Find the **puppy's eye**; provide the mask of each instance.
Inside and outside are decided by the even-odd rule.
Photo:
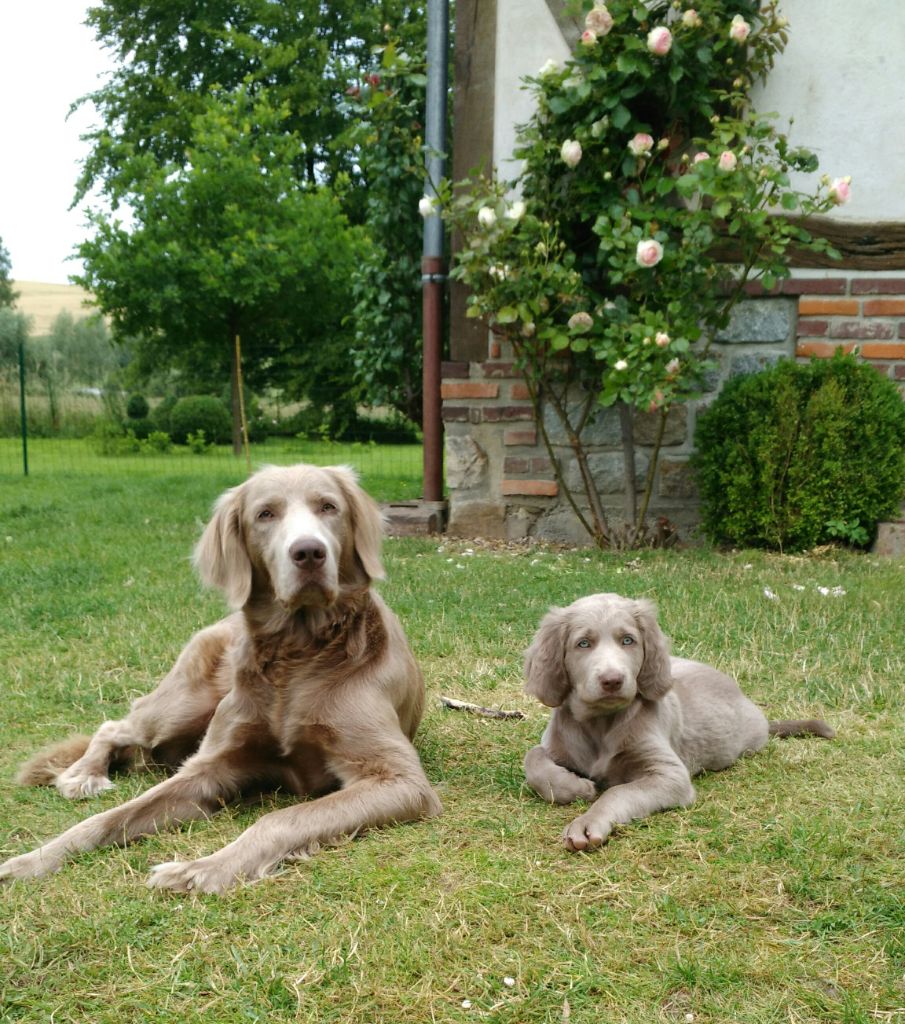
[[[332,513],[337,511],[337,506],[333,503],[328,501],[324,501],[321,506],[321,512],[326,513]]]
[[[629,635],[625,635],[622,639],[622,645],[627,646],[633,645],[635,643],[635,639]]]
[[[272,510],[268,508],[264,508],[257,513],[256,518],[259,521],[263,521],[270,520],[274,518],[274,514]]]
[[[590,648],[591,644],[590,640],[586,638],[582,638],[577,642],[576,646],[579,648]]]

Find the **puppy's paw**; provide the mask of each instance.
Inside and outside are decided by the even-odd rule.
[[[217,861],[214,856],[210,856],[191,861],[163,863],[152,868],[147,883],[150,888],[158,888],[184,893],[192,892],[217,894],[222,893],[246,880],[225,863]]]
[[[589,812],[579,816],[570,823],[563,832],[562,841],[567,850],[574,851],[582,851],[596,848],[605,843],[612,829],[612,823]]]
[[[91,774],[78,770],[77,766],[73,765],[58,776],[54,784],[58,791],[65,797],[69,799],[82,799],[89,798],[114,787],[114,783],[106,776],[101,774]]]
[[[0,865],[0,882],[7,882],[44,877],[59,870],[62,862],[57,858],[48,856],[39,849],[28,853],[11,858]]]
[[[578,800],[593,801],[597,795],[596,785],[590,780],[571,773],[564,773],[549,781],[549,789],[541,795],[552,803],[561,804],[568,804]]]

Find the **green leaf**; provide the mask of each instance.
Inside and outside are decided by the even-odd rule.
[[[506,324],[515,322],[519,317],[517,309],[511,306],[505,306],[498,311],[496,315],[496,319],[499,323]]]
[[[618,103],[611,116],[611,123],[618,129],[623,129],[628,125],[631,119],[631,112],[623,105]]]

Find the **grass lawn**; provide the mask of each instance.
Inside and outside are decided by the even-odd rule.
[[[807,557],[697,551],[613,555],[408,539],[387,542],[384,595],[401,617],[425,671],[430,700],[417,745],[446,808],[438,820],[377,831],[285,869],[280,876],[221,897],[180,898],[144,888],[147,870],[159,861],[204,855],[232,839],[264,810],[287,803],[281,794],[132,846],[85,855],[54,877],[0,888],[0,1021],[65,1024],[295,1022],[559,1024],[729,1024],[872,1024],[905,1020],[905,861],[903,854],[905,751],[905,564],[832,551]],[[115,790],[80,805],[11,783],[16,766],[39,745],[123,714],[130,699],[149,690],[193,631],[222,613],[221,599],[198,589],[187,556],[218,490],[242,476],[233,469],[149,472],[110,459],[120,470],[48,473],[0,479],[0,855],[15,854],[150,785],[148,775],[121,776]],[[606,848],[591,854],[567,855],[557,838],[575,809],[546,806],[525,789],[520,760],[542,731],[546,711],[521,695],[521,655],[546,607],[601,589],[655,598],[675,650],[732,672],[773,717],[820,715],[837,727],[837,740],[779,740],[727,772],[698,779],[698,803],[618,830]],[[525,721],[492,721],[440,709],[439,694],[526,711]],[[391,498],[386,477],[364,473],[377,497]]]

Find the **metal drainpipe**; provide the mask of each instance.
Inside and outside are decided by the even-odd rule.
[[[422,272],[423,322],[423,500],[430,502],[443,502],[443,434],[440,393],[443,316],[443,296],[446,278],[444,259],[444,231],[441,216],[434,214],[424,219]],[[449,12],[448,0],[427,0],[427,85],[425,122],[426,172],[425,194],[432,197],[445,172],[446,124],[447,115]]]

